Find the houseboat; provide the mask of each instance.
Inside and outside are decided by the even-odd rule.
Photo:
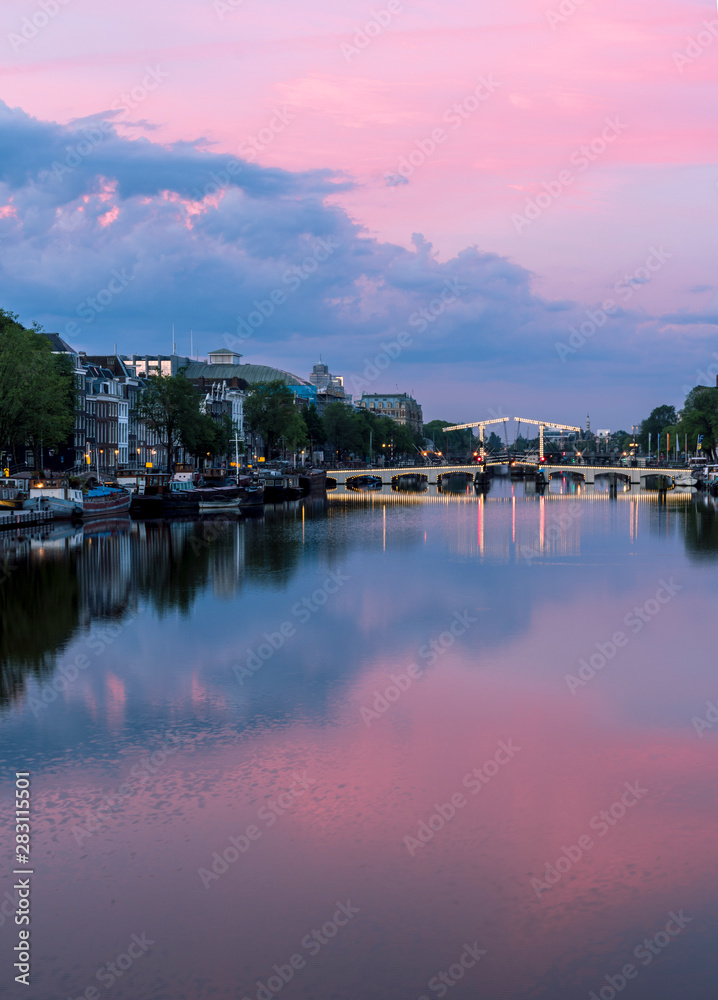
[[[52,511],[55,519],[80,519],[83,515],[83,494],[81,489],[70,487],[66,481],[50,480],[28,480],[28,495],[23,504],[23,510]]]
[[[27,497],[26,489],[26,483],[22,480],[17,480],[6,478],[0,480],[0,513],[6,513],[10,510],[19,510],[23,508],[24,501]]]

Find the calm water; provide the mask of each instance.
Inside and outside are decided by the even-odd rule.
[[[710,504],[670,495],[666,504],[644,494],[527,496],[506,484],[479,499],[334,496],[325,508],[296,506],[247,523],[123,523],[42,536],[0,536],[2,805],[11,809],[15,770],[32,772],[32,986],[13,983],[13,844],[3,823],[0,982],[31,1000],[281,998],[416,1000],[423,997],[478,998],[715,998],[717,911],[715,841],[718,726],[716,660],[718,518]]]

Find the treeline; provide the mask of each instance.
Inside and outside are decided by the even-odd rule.
[[[227,455],[231,453],[234,430],[230,417],[225,413],[216,419],[201,410],[202,396],[186,377],[184,369],[180,369],[176,375],[159,375],[148,378],[146,387],[140,395],[133,415],[155,433],[167,456],[167,469],[171,468],[176,451],[181,447],[198,461]]]
[[[670,438],[670,448],[672,452],[678,441],[678,452],[683,452],[687,446],[688,453],[704,452],[707,457],[715,457],[718,446],[718,387],[698,386],[689,392],[682,408],[678,412],[674,406],[664,404],[655,408],[648,417],[641,422],[636,439],[643,452],[652,451],[657,451],[660,436],[661,451],[665,452]]]
[[[297,407],[294,396],[290,389],[279,380],[254,386],[248,392],[244,407],[246,431],[254,435],[261,435],[265,446],[265,457],[272,458],[277,452],[292,453],[304,449],[314,452],[330,449],[339,461],[353,456],[362,459],[381,454],[388,456],[392,450],[395,457],[414,454],[422,445],[423,437],[388,417],[378,416],[367,410],[358,410],[339,402],[329,404],[321,417],[314,403],[301,409]]]
[[[75,399],[75,386],[72,360],[66,356],[53,354],[50,340],[38,335],[42,330],[36,326],[29,330],[20,324],[16,315],[0,309],[0,451],[17,457],[20,449],[31,448],[35,456],[35,462],[39,467],[41,447],[57,447],[72,434],[74,427]]]

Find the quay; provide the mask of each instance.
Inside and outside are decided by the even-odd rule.
[[[16,510],[12,510],[7,513],[0,513],[0,529],[10,529],[21,526],[31,526],[54,521],[54,512],[50,510],[43,510],[39,511],[33,510],[28,511]]]

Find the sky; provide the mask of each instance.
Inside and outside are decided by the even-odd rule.
[[[232,347],[248,363],[271,364],[306,378],[320,356],[354,393],[408,391],[423,405],[425,419],[473,420],[513,414],[573,424],[629,429],[660,403],[679,405],[695,384],[715,384],[718,362],[716,102],[718,19],[715,0],[427,0],[308,0],[301,4],[276,0],[15,0],[0,7],[0,304],[90,353],[171,352],[173,324],[178,354]]]

